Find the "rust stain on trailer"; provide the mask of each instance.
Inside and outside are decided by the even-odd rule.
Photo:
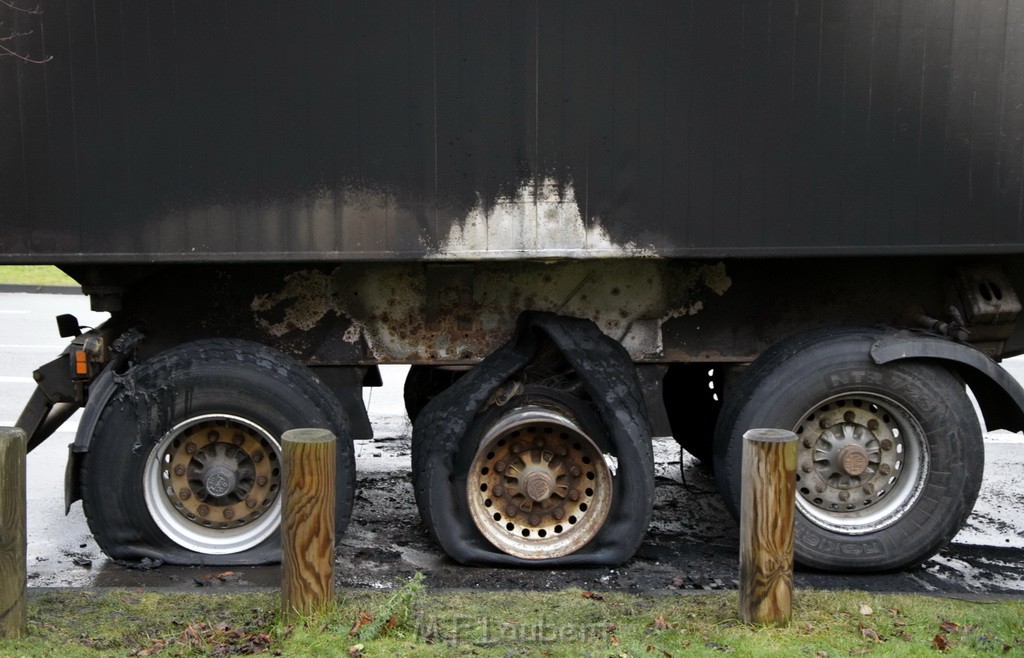
[[[699,314],[709,298],[724,295],[732,284],[724,264],[683,263],[658,259],[624,260],[616,259],[582,260],[564,259],[550,262],[530,261],[490,261],[338,265],[330,275],[318,270],[302,270],[287,276],[279,290],[256,297],[251,307],[263,329],[276,336],[295,331],[307,331],[320,323],[343,317],[352,322],[341,339],[351,343],[365,342],[368,361],[391,362],[475,363],[505,343],[512,335],[519,314],[526,310],[546,311],[592,320],[604,333],[622,344],[636,361],[663,359],[662,325],[666,320]]]

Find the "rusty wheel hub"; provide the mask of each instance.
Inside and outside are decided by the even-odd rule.
[[[158,526],[179,545],[206,553],[234,553],[254,546],[271,534],[279,523],[281,474],[278,445],[267,432],[243,419],[225,416],[203,416],[178,425],[156,445],[147,464],[144,490],[148,507]]]
[[[563,556],[576,551],[596,535],[606,520],[612,502],[612,475],[599,448],[566,414],[539,406],[528,406],[514,410],[501,418],[486,432],[471,466],[467,480],[467,498],[471,514],[478,529],[495,546],[506,553],[528,559],[543,559]]]

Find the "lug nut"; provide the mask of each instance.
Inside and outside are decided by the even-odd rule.
[[[809,449],[813,447],[813,441],[812,439],[808,437],[803,440],[803,447]]]
[[[570,470],[571,475],[575,477],[576,477],[580,476],[582,472],[580,468],[577,466],[573,466]]]
[[[268,483],[268,478],[265,476],[261,475],[256,478],[256,482],[258,486],[264,486]]]
[[[891,472],[891,466],[888,464],[882,464],[879,468],[879,472],[883,475],[889,475]]]
[[[885,451],[890,451],[893,447],[893,443],[891,439],[885,439],[880,442],[880,447]]]
[[[846,423],[853,423],[855,420],[855,415],[853,411],[846,411],[843,417]]]
[[[880,425],[877,419],[872,419],[867,422],[867,427],[871,432],[877,431]]]
[[[494,470],[499,473],[503,473],[507,468],[507,464],[503,461],[499,461],[494,465]]]
[[[570,500],[575,501],[579,500],[580,496],[580,492],[578,490],[574,489],[568,492],[568,496]]]
[[[819,422],[819,427],[824,430],[826,430],[830,428],[832,424],[831,420],[826,417],[822,417]]]
[[[191,497],[191,493],[190,489],[186,488],[181,488],[177,496],[182,500],[187,500]]]
[[[504,487],[498,485],[493,488],[492,492],[495,497],[503,497],[505,493]]]
[[[535,447],[539,448],[543,448],[544,444],[544,440],[543,439],[538,437],[534,442]]]
[[[563,445],[559,445],[557,449],[556,450],[557,454],[563,457],[565,457],[568,453],[568,448],[567,448]]]
[[[809,473],[813,470],[810,464],[804,464],[801,468],[801,470],[805,473]]]
[[[197,448],[195,444],[191,442],[188,442],[185,447],[186,452],[191,455],[191,454],[195,454],[197,450]]]
[[[529,517],[529,521],[530,525],[535,526],[541,525],[540,524],[541,520],[539,516],[538,516],[533,515]]]
[[[817,493],[824,493],[826,490],[826,485],[820,483],[816,485],[815,489]]]
[[[223,517],[228,520],[233,519],[235,514],[233,508],[229,507],[223,510]]]
[[[252,459],[254,463],[260,463],[263,459],[265,455],[262,451],[257,451],[252,455]]]
[[[515,517],[518,513],[518,508],[514,505],[509,505],[506,509],[506,516],[511,518]]]
[[[844,502],[848,501],[850,497],[850,495],[849,491],[844,490],[839,493],[839,499]]]
[[[258,503],[257,502],[254,498],[250,497],[245,500],[245,502],[246,506],[251,509],[255,508],[256,507]]]
[[[213,443],[218,441],[220,437],[219,433],[216,431],[212,431],[207,434],[208,442]]]
[[[864,493],[869,495],[873,494],[875,490],[875,486],[873,482],[869,482],[863,485],[862,490]]]
[[[551,513],[552,517],[557,520],[561,520],[564,516],[564,511],[560,508],[555,508]]]
[[[186,470],[185,466],[181,464],[177,464],[174,468],[174,473],[178,476],[182,476],[185,474]]]
[[[200,516],[205,517],[209,514],[209,506],[203,504],[198,507],[197,512]]]
[[[236,432],[233,436],[233,444],[241,446],[244,442],[244,436],[240,433]]]
[[[513,453],[518,454],[522,452],[524,447],[518,444],[514,444],[511,449]]]

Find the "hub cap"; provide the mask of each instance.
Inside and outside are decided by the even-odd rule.
[[[895,401],[874,393],[862,392],[830,398],[805,414],[794,430],[800,439],[797,464],[798,509],[810,520],[822,527],[849,535],[862,534],[879,530],[894,523],[910,509],[919,497],[925,483],[929,458],[925,434],[916,419]]]
[[[538,406],[528,406],[513,411],[499,420],[488,430],[472,463],[467,481],[467,496],[470,512],[477,527],[490,542],[505,553],[528,559],[555,558],[575,552],[596,535],[607,518],[612,498],[612,476],[603,454],[590,438],[565,414]]]
[[[180,424],[165,435],[152,451],[146,466],[144,488],[147,507],[158,526],[174,542],[187,549],[206,554],[229,554],[252,548],[267,538],[279,526],[281,502],[279,498],[281,475],[279,446],[268,432],[246,420],[231,416],[201,416]]]

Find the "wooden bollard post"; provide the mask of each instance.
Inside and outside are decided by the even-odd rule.
[[[795,497],[796,435],[791,431],[776,429],[752,429],[743,434],[741,507],[740,514],[740,614],[744,622],[758,624],[785,624],[791,618],[793,565]]]
[[[0,638],[14,638],[23,636],[27,631],[27,579],[26,468],[27,436],[21,428],[0,428],[0,575]]]
[[[283,432],[282,551],[282,619],[286,621],[321,610],[333,599],[334,591],[336,437],[327,429],[295,429]]]

